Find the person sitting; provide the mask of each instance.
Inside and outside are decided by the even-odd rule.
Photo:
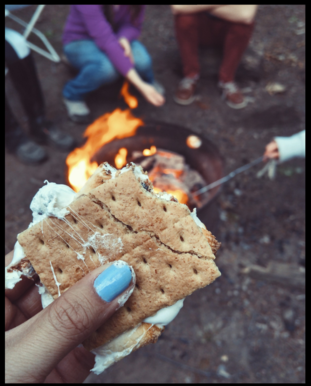
[[[44,148],[37,144],[52,144],[63,150],[71,150],[74,146],[74,139],[69,135],[64,133],[58,129],[49,121],[45,118],[45,111],[44,100],[33,57],[27,45],[25,38],[19,33],[9,28],[5,28],[5,63],[8,70],[10,78],[20,98],[23,107],[27,116],[30,135],[34,141],[23,131],[14,115],[6,96],[5,99],[5,145],[8,151],[15,154],[21,162],[32,164],[37,164],[47,159],[47,154]]]
[[[243,54],[249,43],[254,27],[254,19],[257,9],[257,5],[171,5],[171,9],[174,16],[175,30],[177,40],[181,56],[184,77],[179,84],[174,97],[175,102],[182,105],[187,105],[193,102],[195,98],[195,91],[200,72],[198,53],[199,46],[210,47],[222,47],[223,51],[223,56],[221,65],[219,71],[219,81],[218,85],[222,92],[222,97],[231,108],[239,109],[244,108],[248,103],[234,81],[236,71]]]
[[[71,5],[70,12],[66,22],[63,36],[64,54],[71,65],[79,70],[78,76],[66,83],[63,89],[63,98],[70,118],[75,122],[86,123],[90,122],[90,111],[85,102],[85,96],[90,92],[102,86],[114,82],[121,74],[140,91],[147,101],[156,106],[161,106],[165,101],[163,96],[164,90],[154,78],[151,57],[142,43],[137,40],[141,30],[145,7],[140,5]]]

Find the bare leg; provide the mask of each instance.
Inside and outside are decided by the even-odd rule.
[[[233,22],[238,23],[251,24],[255,17],[257,11],[258,5],[223,5],[212,10],[210,13],[211,14],[222,19]]]

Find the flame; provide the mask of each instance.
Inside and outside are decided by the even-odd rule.
[[[124,166],[126,165],[126,160],[127,154],[128,152],[126,148],[120,148],[118,153],[115,157],[115,164],[118,169],[120,169]]]
[[[126,80],[123,85],[121,90],[120,95],[123,96],[125,101],[132,110],[138,106],[138,102],[137,98],[130,94],[128,90],[129,88],[129,84]]]
[[[150,156],[156,153],[157,151],[157,150],[156,146],[151,146],[151,148],[149,149],[144,149],[143,151],[143,155],[146,156]]]
[[[91,162],[93,155],[106,144],[115,139],[119,139],[135,135],[137,128],[143,124],[142,120],[133,116],[129,110],[122,111],[119,107],[111,113],[107,113],[95,120],[92,124],[88,126],[83,136],[88,138],[86,143],[80,148],[75,149],[67,156],[66,163],[68,167],[68,179],[71,186],[76,192],[79,191],[88,179],[95,171],[98,165],[96,162]]]
[[[77,193],[89,178],[95,171],[98,166],[97,162],[90,162],[95,153],[106,144],[114,140],[129,137],[135,135],[139,126],[144,125],[141,119],[134,117],[129,109],[122,111],[119,107],[112,112],[104,114],[87,127],[83,135],[87,140],[85,144],[80,148],[74,149],[67,157],[66,162],[68,169],[68,179],[71,186]],[[128,90],[129,86],[125,81],[121,90],[121,94],[131,109],[138,107],[138,101],[134,96],[130,95]],[[126,163],[126,159],[128,152],[126,148],[120,148],[118,153],[115,157],[115,164],[118,169],[122,168]],[[187,194],[181,190],[166,190],[166,192],[177,198],[179,202],[186,204],[188,200]],[[149,149],[144,149],[143,156],[149,156],[157,153],[157,149],[154,145]],[[183,172],[178,170],[165,169],[163,172],[167,174],[172,173],[177,179]],[[169,153],[160,151],[159,154],[169,158],[173,156]],[[149,177],[152,182],[156,175],[152,173]],[[154,187],[155,192],[161,192],[161,189]]]

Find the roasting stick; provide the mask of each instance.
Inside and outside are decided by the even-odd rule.
[[[196,196],[206,192],[207,191],[213,188],[226,182],[234,177],[238,174],[247,170],[253,166],[258,164],[263,161],[263,155],[255,160],[243,166],[238,168],[230,173],[226,176],[200,189],[196,192],[195,193]]]

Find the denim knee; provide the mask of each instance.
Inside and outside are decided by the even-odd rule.
[[[111,83],[115,81],[119,76],[119,74],[115,68],[110,61],[106,60],[104,61],[98,61],[94,62],[92,68],[93,68],[93,72],[91,76],[96,78],[99,85],[102,85]]]
[[[113,66],[103,62],[94,60],[95,61],[89,62],[82,67],[76,77],[68,82],[66,84],[63,90],[64,97],[70,100],[83,100],[85,95],[92,91],[96,90],[101,86],[112,82],[117,79],[119,75]]]
[[[146,71],[150,70],[152,67],[152,60],[150,55],[144,45],[137,41],[133,41],[131,44],[131,47],[134,60],[135,67],[137,71],[143,73]]]

